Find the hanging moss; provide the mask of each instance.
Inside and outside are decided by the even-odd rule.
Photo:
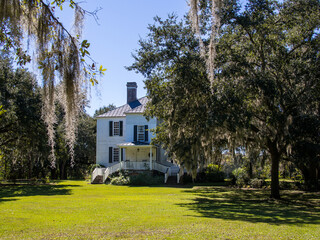
[[[43,119],[47,126],[48,137],[51,148],[51,165],[55,168],[55,157],[54,153],[56,116],[55,115],[55,104],[58,100],[62,105],[65,112],[64,120],[65,124],[66,136],[72,160],[72,164],[74,164],[73,158],[74,154],[73,146],[75,142],[77,125],[77,117],[83,107],[82,106],[83,100],[86,96],[86,84],[83,76],[95,76],[94,68],[85,63],[83,58],[89,54],[87,50],[89,44],[85,41],[80,43],[84,17],[86,12],[73,1],[69,1],[69,6],[74,9],[74,32],[70,33],[55,16],[54,13],[56,7],[62,8],[64,1],[59,1],[31,0],[26,1],[20,0],[2,0],[0,4],[0,13],[1,33],[0,38],[4,48],[13,49],[16,53],[19,64],[24,64],[31,60],[26,52],[21,50],[25,36],[28,40],[34,40],[36,52],[36,60],[42,75],[43,83],[43,112],[42,110]],[[93,83],[97,81],[94,79],[89,80]],[[101,65],[100,72],[104,71]]]

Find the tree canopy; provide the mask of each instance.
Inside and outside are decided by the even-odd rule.
[[[77,133],[77,139],[74,146],[74,154],[77,161],[74,168],[69,152],[66,136],[65,126],[63,120],[65,114],[61,105],[57,103],[56,108],[57,124],[55,124],[55,141],[54,152],[56,160],[56,164],[55,168],[51,168],[49,157],[50,149],[47,143],[46,127],[41,115],[42,108],[41,95],[41,89],[33,75],[25,69],[14,69],[11,59],[0,57],[0,105],[2,109],[0,119],[0,180],[4,179],[43,178],[49,177],[53,179],[82,178],[87,175],[91,164],[95,163],[96,124],[95,120],[84,112],[79,115],[79,127]]]
[[[307,117],[313,119],[319,118],[319,52],[320,2],[316,0],[304,1],[284,1],[250,0],[242,11],[235,1],[190,1],[193,7],[191,12],[193,25],[177,23],[173,16],[164,21],[156,17],[156,24],[149,26],[150,33],[146,40],[139,41],[140,47],[135,54],[135,63],[128,69],[140,71],[146,78],[146,85],[151,102],[147,115],[163,119],[162,127],[158,128],[157,138],[174,156],[176,161],[189,171],[196,173],[198,167],[204,164],[226,147],[230,150],[242,145],[248,153],[253,150],[267,151],[272,161],[272,175],[271,196],[279,199],[279,162],[293,154],[292,148],[298,140],[292,131],[303,128],[300,119]],[[311,139],[307,135],[303,135],[303,139]],[[319,132],[318,126],[315,131]]]
[[[96,62],[91,59],[88,49],[90,45],[86,40],[81,40],[83,22],[85,14],[93,15],[97,12],[88,12],[82,8],[79,4],[74,1],[56,0],[52,1],[44,0],[32,0],[28,1],[20,0],[2,0],[0,6],[0,21],[1,25],[0,40],[0,47],[5,50],[11,50],[16,54],[17,63],[23,65],[31,60],[23,43],[33,41],[36,52],[36,59],[42,75],[43,85],[43,92],[42,96],[43,106],[42,111],[44,120],[46,124],[51,147],[52,167],[55,165],[54,152],[54,125],[57,120],[55,113],[55,105],[56,101],[60,101],[66,114],[64,122],[66,127],[67,135],[67,141],[71,155],[73,156],[73,147],[75,140],[77,125],[77,117],[82,108],[83,99],[86,95],[87,83],[89,79],[92,84],[97,83],[97,75],[102,74],[105,70],[102,66],[98,67]],[[68,31],[60,21],[56,15],[57,8],[62,10],[65,4],[68,4],[70,8],[74,9],[74,32]]]

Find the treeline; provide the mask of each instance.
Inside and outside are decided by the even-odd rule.
[[[2,53],[0,61],[0,179],[12,180],[17,179],[41,179],[45,178],[56,179],[84,178],[90,170],[90,165],[95,162],[96,126],[94,118],[83,112],[80,116],[76,142],[74,148],[75,165],[71,167],[71,161],[65,135],[62,106],[56,103],[56,114],[57,118],[55,126],[55,146],[56,164],[52,167],[49,160],[50,148],[48,144],[47,129],[42,118],[42,96],[41,89],[31,72],[20,68],[14,69],[12,61],[8,54]]]

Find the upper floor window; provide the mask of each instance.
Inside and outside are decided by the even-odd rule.
[[[144,142],[148,142],[148,125],[134,125],[134,141]]]
[[[123,121],[109,121],[109,136],[123,136]]]
[[[144,142],[145,140],[145,126],[143,125],[138,125],[137,128],[137,141],[139,141]]]
[[[113,128],[114,133],[113,131],[114,136],[119,136],[120,134],[120,123],[118,122],[114,122],[114,130]]]

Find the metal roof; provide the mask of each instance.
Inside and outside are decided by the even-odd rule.
[[[126,115],[126,113],[143,113],[146,105],[149,100],[146,96],[137,100],[119,107],[113,110],[107,112],[98,116],[97,117],[97,118],[112,117],[125,117]]]

